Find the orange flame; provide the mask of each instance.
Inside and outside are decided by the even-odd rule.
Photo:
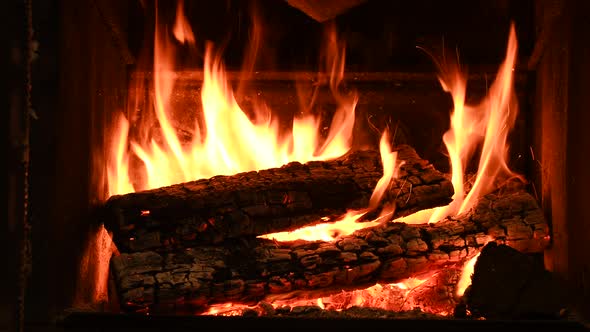
[[[380,223],[375,221],[360,223],[356,221],[366,213],[365,211],[350,211],[337,221],[330,223],[322,223],[310,226],[302,227],[292,231],[279,232],[262,235],[257,237],[284,242],[299,240],[312,241],[333,241],[338,237],[348,235],[359,229],[378,225]]]
[[[350,149],[355,118],[356,93],[346,94],[340,91],[344,68],[344,47],[334,29],[328,30],[326,60],[329,72],[329,84],[338,106],[326,136],[320,135],[320,118],[306,114],[294,119],[291,133],[280,133],[278,123],[263,105],[255,109],[255,121],[251,120],[238,105],[226,76],[220,55],[216,54],[212,43],[207,44],[203,68],[203,82],[201,93],[203,123],[195,122],[192,140],[187,143],[180,138],[174,125],[171,101],[176,79],[174,72],[176,50],[172,35],[180,42],[194,46],[195,38],[183,11],[183,2],[178,2],[176,20],[171,34],[156,12],[156,29],[154,41],[153,108],[158,122],[137,131],[159,130],[163,138],[160,142],[153,137],[137,141],[129,136],[129,123],[123,118],[116,127],[114,136],[118,138],[112,144],[108,167],[109,195],[123,194],[134,191],[150,189],[217,175],[229,175],[241,172],[278,167],[292,161],[303,162],[336,158],[344,154]],[[140,169],[129,167],[129,144],[135,156],[139,158],[145,169],[145,179],[141,176]]]
[[[123,116],[120,116],[117,125],[116,134],[113,141],[111,144],[112,146],[110,158],[108,161],[107,171],[108,181],[108,196],[133,192],[133,187],[129,178],[124,176],[119,176],[119,174],[128,174],[128,168],[129,158],[127,154],[127,137],[129,129],[129,124]]]
[[[176,19],[173,30],[173,33],[176,39],[182,43],[195,44],[195,38],[189,23],[184,13],[184,0],[179,0],[177,4]]]
[[[377,207],[387,189],[388,189],[392,179],[397,177],[399,168],[402,164],[396,166],[397,152],[392,152],[389,142],[389,135],[387,129],[383,134],[380,141],[380,154],[382,162],[383,174],[379,180],[370,198],[369,209]]]
[[[486,97],[480,104],[473,106],[465,104],[466,90],[466,76],[456,67],[443,68],[443,74],[440,80],[444,90],[450,92],[453,98],[454,108],[451,118],[451,129],[442,137],[448,149],[452,168],[452,182],[456,191],[452,203],[444,207],[419,211],[412,215],[395,220],[407,223],[422,223],[429,217],[431,222],[435,222],[449,215],[457,215],[471,208],[479,197],[496,188],[498,179],[516,176],[507,166],[506,157],[508,147],[507,136],[514,123],[517,113],[517,107],[514,102],[513,81],[513,68],[516,58],[517,44],[513,25],[510,32],[506,57],[498,72],[497,76]],[[411,278],[400,283],[390,284],[379,284],[363,289],[356,290],[328,297],[308,300],[288,300],[286,304],[297,305],[321,303],[322,308],[341,309],[356,305],[382,308],[390,310],[401,310],[399,303],[386,300],[391,291],[405,291],[403,300],[405,304],[411,290],[419,286],[427,280]],[[476,179],[471,190],[466,195],[464,187],[466,166],[478,145],[483,143]],[[456,296],[460,298],[471,283],[471,278],[479,253],[466,261],[455,289]],[[384,175],[375,188],[370,204],[374,206],[373,197],[378,201],[384,189],[382,182],[390,183],[386,178],[391,175],[394,163],[387,162],[386,157],[390,152],[383,144],[383,138],[380,148],[384,167]],[[283,234],[284,238],[277,236],[277,240],[294,240],[298,238],[320,240],[334,240],[334,235],[322,233],[319,228],[327,227],[333,233],[335,225],[325,224],[316,225],[309,232],[319,234],[317,238],[311,237],[295,236],[299,230]],[[350,211],[341,223],[347,226],[358,224],[351,218]],[[345,231],[338,227],[339,234],[350,234]],[[279,305],[280,301],[274,301],[272,305]],[[374,221],[362,224],[372,225]],[[449,312],[439,312],[441,316]],[[359,217],[365,213],[361,212]]]
[[[440,80],[443,89],[452,95],[454,107],[451,117],[451,129],[444,134],[443,139],[448,151],[452,169],[452,181],[455,191],[452,204],[438,209],[431,216],[430,221],[435,222],[449,215],[456,215],[466,211],[472,207],[478,198],[496,188],[498,180],[516,176],[509,168],[506,161],[508,149],[507,137],[514,124],[518,110],[513,90],[513,68],[515,64],[517,49],[517,41],[513,24],[510,31],[505,59],[500,67],[495,80],[490,88],[486,97],[480,104],[472,106],[465,104],[466,91],[466,75],[458,68],[451,66],[442,69]],[[471,160],[476,147],[483,142],[476,179],[471,190],[466,194],[464,189],[466,164]]]
[[[240,304],[235,304],[228,302],[229,303],[211,305],[207,311],[201,314],[204,315],[208,315],[229,316],[236,316],[241,315],[243,310],[251,307],[246,305]]]
[[[153,107],[157,121],[154,125],[164,138],[160,141],[151,136],[146,140],[135,140],[129,136],[130,123],[123,117],[119,119],[114,133],[107,167],[109,195],[123,194],[223,174],[227,175],[239,172],[277,167],[292,161],[324,160],[341,156],[350,149],[358,97],[356,93],[346,94],[341,91],[345,60],[343,43],[339,40],[333,25],[328,26],[326,37],[325,71],[329,73],[328,83],[338,105],[325,139],[320,134],[320,118],[305,113],[294,119],[291,132],[286,135],[279,132],[278,123],[264,106],[254,109],[255,122],[240,108],[228,81],[221,57],[210,42],[205,49],[201,96],[203,122],[195,121],[192,139],[187,143],[180,138],[173,123],[171,101],[176,81],[175,66],[176,51],[172,36],[180,43],[195,46],[196,39],[184,13],[184,5],[181,0],[177,6],[176,19],[171,32],[165,23],[160,22],[156,12],[156,30],[154,41]],[[517,48],[515,30],[511,26],[506,57],[487,96],[479,105],[465,105],[466,79],[461,70],[453,67],[443,70],[440,80],[443,89],[452,94],[454,107],[451,117],[451,128],[443,137],[452,165],[452,180],[455,190],[454,200],[450,205],[397,220],[415,224],[430,215],[430,221],[437,221],[448,215],[457,215],[472,207],[476,199],[493,189],[499,177],[514,176],[506,164],[507,136],[516,118],[517,109],[514,103],[513,74]],[[401,291],[406,298],[410,290],[422,284],[426,280],[411,278],[400,283],[375,285],[366,289],[353,291],[344,303],[337,296],[314,298],[311,302],[323,308],[341,308],[359,305],[395,309],[387,298],[387,291]],[[374,226],[382,222],[380,218],[369,222],[356,222],[367,210],[349,212],[336,223],[322,224],[289,232],[269,234],[260,237],[285,241],[298,239],[331,241],[362,228]],[[391,152],[386,131],[381,138],[380,149],[384,171],[372,194],[369,209],[377,206],[390,183],[397,175],[396,152]],[[464,193],[465,168],[478,145],[483,143],[477,177],[469,194]],[[237,310],[248,306],[228,303],[211,307],[207,314],[222,315],[240,314]],[[456,294],[461,296],[467,287],[477,256],[466,263]],[[139,182],[130,180],[138,171],[129,167],[130,151],[141,161],[147,177]],[[99,288],[96,297],[103,293],[105,289]],[[281,301],[275,301],[273,305],[279,306]]]
[[[399,168],[402,164],[396,165],[397,156],[397,152],[392,152],[389,142],[389,135],[387,129],[383,134],[380,141],[380,150],[383,168],[383,174],[376,186],[371,196],[368,208],[358,211],[349,211],[341,218],[335,222],[318,224],[304,227],[291,231],[272,233],[259,236],[259,238],[270,239],[283,242],[299,240],[314,241],[332,241],[341,236],[345,236],[364,228],[376,226],[383,222],[382,217],[393,214],[393,208],[384,208],[381,213],[380,217],[374,220],[366,222],[357,222],[358,219],[364,215],[371,209],[377,207],[390,184],[392,179],[397,177]]]

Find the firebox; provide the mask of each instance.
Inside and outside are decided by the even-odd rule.
[[[583,1],[468,1],[284,0],[278,1],[30,0],[11,8],[14,35],[11,39],[10,80],[8,203],[8,276],[3,325],[20,330],[94,330],[226,328],[232,324],[261,329],[394,328],[451,330],[549,326],[569,330],[584,330],[590,317],[590,217],[584,205],[590,137],[584,131],[590,100],[584,92],[588,63],[589,4]]]

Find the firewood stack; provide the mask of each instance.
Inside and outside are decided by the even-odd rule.
[[[112,197],[106,202],[104,219],[107,228],[114,231],[115,241],[121,251],[136,252],[149,249],[170,250],[204,244],[217,244],[227,239],[259,235],[291,230],[341,216],[349,209],[359,209],[367,207],[371,194],[382,174],[381,158],[378,151],[356,151],[335,160],[309,162],[305,164],[294,162],[278,168],[242,173],[231,176],[221,176],[125,195]],[[404,145],[397,149],[398,159],[403,160],[399,178],[393,180],[384,201],[396,204],[394,218],[405,216],[421,210],[448,204],[453,194],[453,188],[451,182],[426,161],[420,158],[411,147]]]
[[[380,153],[373,151],[357,151],[335,160],[302,164],[292,163],[279,168],[200,180],[147,191],[111,197],[104,207],[103,216],[106,228],[112,232],[120,253],[111,259],[111,275],[121,309],[128,312],[200,312],[217,303],[233,303],[254,304],[273,297],[292,298],[317,293],[337,293],[345,289],[363,288],[379,283],[397,282],[407,278],[428,275],[434,270],[451,267],[455,269],[490,241],[498,241],[525,253],[541,252],[549,243],[548,227],[534,198],[521,188],[506,188],[483,197],[473,209],[455,218],[446,218],[436,223],[405,224],[394,220],[418,211],[448,204],[454,194],[449,178],[422,159],[410,146],[397,147],[398,161],[403,161],[398,178],[393,180],[383,200],[395,206],[394,214],[380,225],[360,230],[332,241],[309,241],[278,242],[256,237],[264,234],[291,230],[337,218],[347,210],[365,208],[382,171]],[[440,303],[432,303],[448,310],[456,301],[449,295]],[[424,303],[435,301],[428,294],[436,286],[422,287]]]

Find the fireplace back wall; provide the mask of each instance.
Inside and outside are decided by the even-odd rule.
[[[410,86],[392,93],[391,102],[376,114],[399,120],[398,110],[405,111],[409,129],[413,128],[411,112],[420,112],[441,124],[431,134],[438,142],[409,135],[408,139],[442,170],[445,166],[444,150],[440,138],[448,124],[449,97],[440,92],[431,59],[414,46],[419,45],[438,52],[444,35],[444,45],[461,50],[461,62],[468,64],[472,72],[493,73],[502,56],[510,20],[516,21],[520,50],[519,72],[523,78],[519,84],[521,114],[512,151],[517,168],[531,179],[553,229],[553,247],[547,255],[547,264],[577,290],[576,300],[581,311],[589,315],[590,280],[589,255],[590,217],[584,207],[585,189],[590,182],[585,151],[590,151],[590,140],[583,127],[588,122],[590,101],[584,91],[586,78],[590,72],[587,60],[590,46],[584,43],[584,33],[589,32],[588,5],[583,1],[560,4],[554,1],[486,1],[476,3],[459,1],[447,6],[435,1],[391,3],[370,1],[338,17],[337,22],[347,40],[347,71],[366,72],[410,73],[419,78],[431,75],[432,79],[420,80],[422,90]],[[91,300],[79,278],[80,258],[92,229],[92,209],[105,198],[104,180],[94,174],[103,157],[92,153],[105,144],[104,130],[116,112],[126,108],[128,82],[142,46],[146,18],[140,1],[38,1],[32,2],[35,39],[39,41],[38,57],[33,64],[32,97],[37,119],[18,108],[8,115],[14,124],[9,139],[26,136],[21,123],[31,121],[31,170],[27,175],[20,160],[22,146],[16,143],[10,147],[12,161],[7,180],[15,185],[9,187],[9,229],[15,266],[25,263],[20,255],[26,236],[24,219],[32,228],[32,271],[26,283],[21,282],[19,269],[9,275],[13,282],[5,283],[27,288],[24,310],[27,324],[48,323],[65,309]],[[256,5],[271,32],[267,37],[275,49],[266,48],[259,71],[314,71],[322,25],[284,3],[259,1]],[[193,13],[197,33],[215,41],[227,43],[227,61],[230,69],[239,69],[248,34],[250,2],[207,3],[208,11],[199,11],[199,2],[188,2],[187,10]],[[21,310],[14,290],[7,306],[10,310],[7,325],[15,326]],[[31,196],[23,198],[21,185],[27,176],[30,180]],[[436,91],[428,101],[415,101],[426,91]],[[478,97],[478,87],[485,87],[485,76],[481,76],[472,93]],[[30,201],[29,218],[22,213],[25,201]],[[211,28],[210,22],[224,22],[228,26]],[[23,17],[23,8],[14,8],[15,17]],[[371,103],[360,104],[368,112],[373,112]],[[25,94],[23,88],[15,83],[15,91]],[[389,87],[400,89],[394,78]],[[402,84],[415,84],[403,78]],[[234,37],[227,42],[228,31]]]

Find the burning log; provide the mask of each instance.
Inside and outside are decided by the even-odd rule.
[[[262,299],[293,297],[316,292],[335,292],[350,288],[360,288],[383,282],[396,282],[411,277],[420,277],[449,266],[453,266],[478,252],[489,241],[499,241],[525,253],[541,252],[549,243],[548,226],[534,198],[523,190],[486,195],[469,211],[455,218],[447,218],[433,224],[410,224],[391,222],[361,230],[332,242],[304,242],[278,243],[260,238],[214,246],[191,248],[165,254],[149,251],[119,255],[112,258],[112,271],[117,284],[123,308],[130,311],[147,308],[161,310],[168,308],[177,312],[182,308],[203,308],[213,303],[255,303]]]
[[[490,243],[484,247],[475,265],[471,286],[467,288],[463,301],[466,309],[475,317],[484,317],[490,319],[555,319],[560,317],[567,307],[567,299],[565,287],[560,282],[557,277],[545,269],[542,260],[536,260],[532,257],[507,246]]]
[[[329,161],[314,161],[303,164],[295,162],[279,168],[242,173],[230,176],[221,176],[135,193],[110,197],[105,206],[105,227],[114,233],[115,242],[122,252],[134,252],[149,249],[168,249],[221,242],[225,239],[266,234],[281,231],[287,231],[340,216],[348,209],[366,208],[376,184],[382,175],[381,159],[378,151],[355,151],[341,158]],[[393,180],[383,200],[395,204],[395,217],[405,216],[420,210],[448,204],[453,194],[452,183],[430,164],[419,157],[412,147],[404,145],[397,148],[398,160],[403,161],[398,178]]]

